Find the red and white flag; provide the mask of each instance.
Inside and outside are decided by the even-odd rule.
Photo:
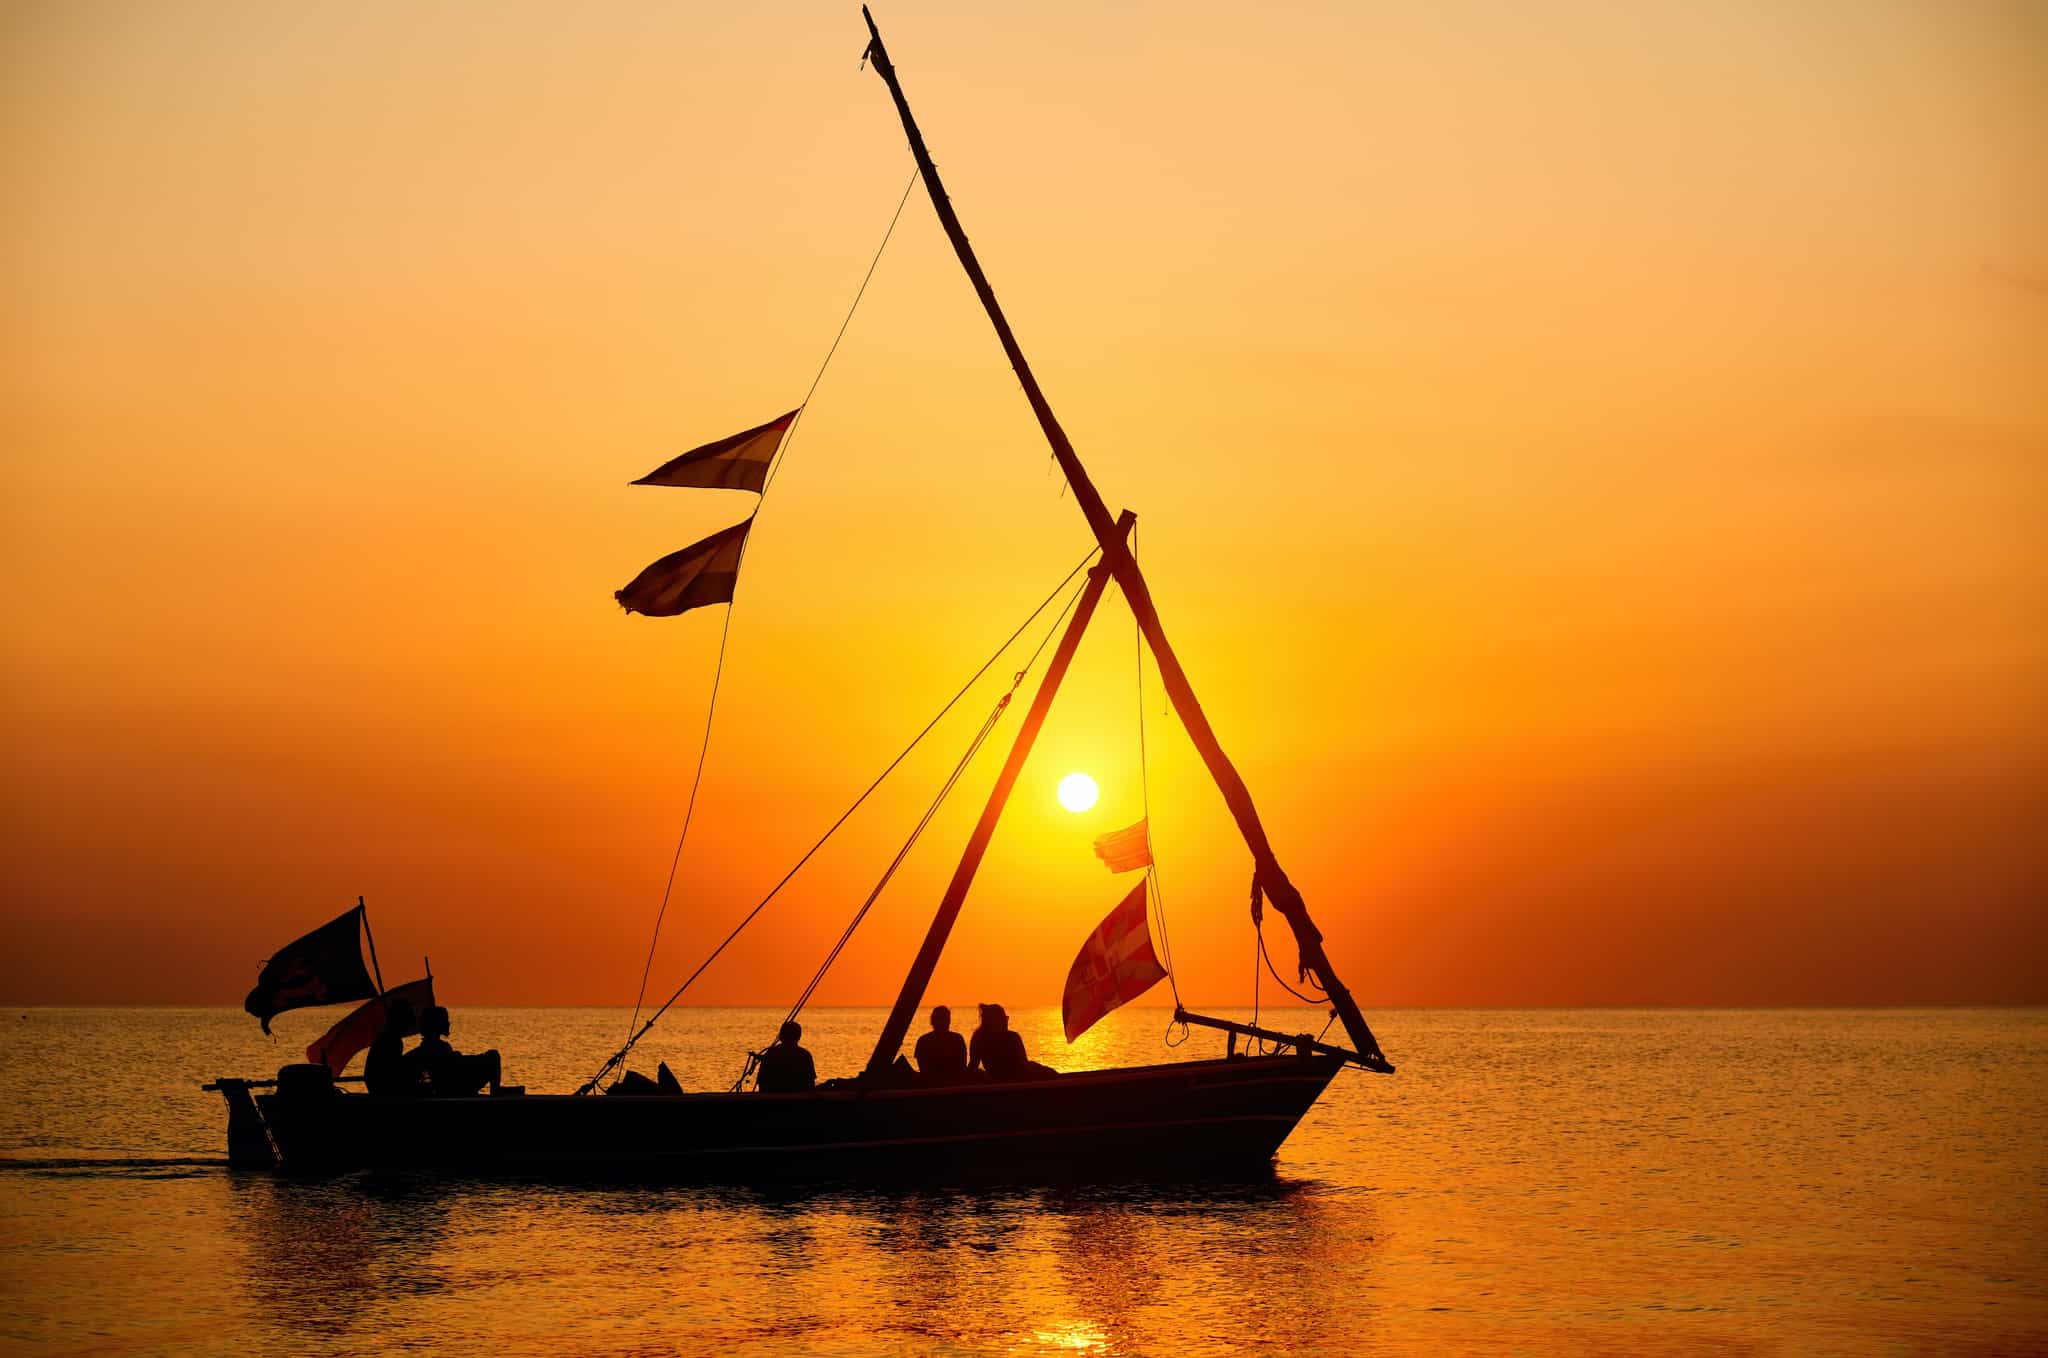
[[[368,1047],[385,1028],[388,1009],[394,1002],[402,1002],[410,1011],[410,1022],[402,1022],[400,1037],[417,1035],[420,1016],[435,1004],[432,980],[430,976],[391,989],[382,996],[370,999],[338,1022],[307,1048],[307,1062],[325,1065],[336,1075],[341,1074],[356,1055]]]
[[[1148,820],[1141,820],[1133,825],[1098,836],[1094,842],[1094,851],[1105,863],[1111,872],[1119,873],[1151,866],[1153,862],[1150,846]]]
[[[679,456],[630,484],[639,485],[739,489],[762,493],[771,464],[798,412],[793,410],[759,426],[701,446]]]
[[[1083,944],[1071,968],[1063,996],[1063,1019],[1066,1038],[1069,1044],[1115,1008],[1138,997],[1167,975],[1151,946],[1148,929],[1146,883],[1142,881],[1107,916]]]

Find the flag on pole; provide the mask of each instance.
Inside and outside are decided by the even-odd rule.
[[[308,1063],[325,1065],[333,1074],[340,1075],[356,1055],[370,1045],[387,1026],[387,1014],[395,1004],[405,1006],[399,1013],[399,1037],[417,1035],[420,1015],[435,1004],[432,978],[430,976],[388,990],[384,995],[372,998],[351,1012],[306,1049]]]
[[[286,1010],[366,999],[378,993],[363,963],[360,940],[362,909],[359,905],[280,949],[263,966],[257,983],[245,999],[245,1011],[261,1020],[264,1033],[270,1034],[270,1018]]]
[[[1115,1008],[1138,997],[1167,975],[1151,946],[1148,929],[1146,883],[1142,880],[1107,916],[1083,944],[1071,968],[1063,994],[1063,1017],[1066,1040],[1071,1043]]]
[[[1150,849],[1148,820],[1141,820],[1130,826],[1098,836],[1094,841],[1094,853],[1105,862],[1111,872],[1119,873],[1151,866],[1153,861]]]
[[[679,456],[630,484],[637,485],[741,489],[761,493],[774,457],[799,411],[793,410],[759,426],[701,446]]]
[[[693,608],[732,601],[739,564],[752,517],[652,563],[614,596],[627,611],[660,617],[675,616]]]

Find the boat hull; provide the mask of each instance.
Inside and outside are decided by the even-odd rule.
[[[1052,1180],[1261,1173],[1275,1153],[1342,1064],[1332,1057],[1290,1055],[1179,1063],[1073,1074],[1033,1082],[902,1089],[824,1089],[795,1094],[719,1093],[617,1097],[554,1095],[404,1099],[299,1087],[256,1099],[285,1171],[327,1173],[361,1169],[424,1169],[472,1175],[607,1175],[748,1180],[867,1176]]]

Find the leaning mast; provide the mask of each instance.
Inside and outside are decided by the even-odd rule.
[[[1288,922],[1296,938],[1302,963],[1319,982],[1357,1051],[1367,1064],[1390,1070],[1356,1002],[1337,977],[1322,946],[1322,934],[1310,917],[1304,900],[1277,861],[1245,783],[1219,742],[1166,636],[1138,564],[1043,393],[1013,333],[945,191],[870,12],[864,4],[862,13],[872,37],[865,54],[889,88],[918,168],[941,223],[988,316],[1050,446],[1099,545],[1105,566],[1120,586],[1153,653],[1170,699],[1226,802],[1254,859],[1254,886]]]

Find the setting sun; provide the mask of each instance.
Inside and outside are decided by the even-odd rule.
[[[1087,773],[1075,772],[1065,776],[1058,785],[1057,796],[1061,805],[1070,812],[1078,813],[1087,811],[1095,805],[1098,798],[1098,786]]]

